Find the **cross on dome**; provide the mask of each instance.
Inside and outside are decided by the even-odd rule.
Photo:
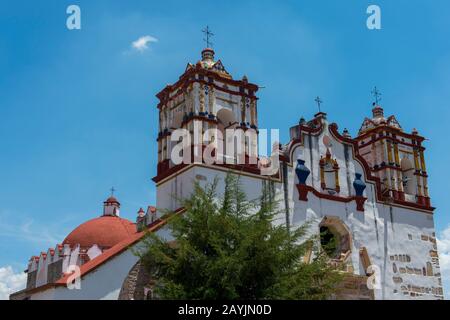
[[[111,190],[111,196],[107,198],[104,202],[103,216],[119,216],[120,204],[118,200],[113,196],[115,190],[113,186],[110,190]]]

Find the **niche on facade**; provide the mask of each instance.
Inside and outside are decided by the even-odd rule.
[[[332,159],[331,152],[328,146],[331,145],[327,136],[324,136],[324,143],[327,147],[327,149],[325,157],[321,156],[320,163],[319,161],[320,170],[321,188],[331,194],[340,193],[339,176],[339,166],[336,159]]]
[[[337,217],[325,217],[319,225],[321,247],[330,259],[330,262],[333,266],[347,268],[347,266],[351,267],[350,255],[351,253],[351,236],[349,231],[345,224]]]

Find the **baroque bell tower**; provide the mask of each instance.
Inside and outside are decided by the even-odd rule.
[[[374,175],[380,179],[381,183],[381,191],[384,198],[390,198],[399,203],[416,206],[427,209],[431,207],[427,181],[428,176],[427,174],[424,155],[425,148],[422,144],[425,138],[419,135],[418,131],[414,128],[411,133],[405,132],[393,114],[385,118],[384,109],[379,105],[378,97],[373,105],[372,114],[372,118],[365,118],[358,133],[357,140],[360,154],[367,162]]]
[[[226,129],[240,129],[244,132],[249,129],[254,129],[256,136],[246,143],[253,148],[257,149],[257,100],[256,94],[258,86],[249,82],[245,75],[241,80],[236,80],[229,74],[220,60],[215,60],[215,51],[208,47],[201,51],[201,60],[194,64],[188,63],[184,72],[174,84],[168,85],[156,95],[159,100],[158,106],[159,114],[158,155],[157,176],[152,180],[156,182],[174,172],[176,165],[171,158],[172,150],[179,141],[172,141],[171,137],[175,130],[184,129],[189,133],[193,143],[193,154],[201,154],[207,144],[213,142],[222,146],[226,146],[225,133]],[[201,141],[194,137],[202,137]],[[220,152],[214,156],[221,156]]]

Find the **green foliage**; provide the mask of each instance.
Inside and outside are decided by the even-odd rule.
[[[319,253],[315,245],[318,241],[313,238],[304,239],[308,225],[289,231],[283,223],[278,223],[275,219],[279,212],[271,188],[264,185],[261,198],[256,201],[248,201],[239,183],[239,176],[228,174],[225,180],[225,188],[222,199],[218,199],[216,192],[218,180],[203,187],[196,182],[191,197],[181,201],[186,211],[179,215],[172,215],[167,224],[175,240],[169,243],[152,233],[145,238],[143,248],[138,253],[151,276],[157,280],[156,295],[164,299],[326,299],[333,294],[341,276],[327,265],[324,253]],[[311,263],[303,263],[303,257],[311,250],[315,252]]]

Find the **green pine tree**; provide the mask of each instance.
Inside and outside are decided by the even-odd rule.
[[[189,198],[181,200],[185,212],[179,215],[170,215],[168,225],[175,240],[169,243],[152,232],[143,241],[143,247],[137,252],[151,276],[157,280],[156,295],[163,299],[326,299],[332,296],[342,278],[340,274],[327,265],[326,250],[318,250],[316,238],[305,238],[308,225],[289,231],[284,223],[273,223],[278,213],[273,189],[264,185],[261,198],[256,201],[248,201],[236,175],[228,174],[225,180],[225,189],[222,199],[218,200],[216,192],[218,180],[203,187],[195,182],[193,193]],[[307,252],[314,250],[314,257],[310,263],[304,263],[303,258]]]

